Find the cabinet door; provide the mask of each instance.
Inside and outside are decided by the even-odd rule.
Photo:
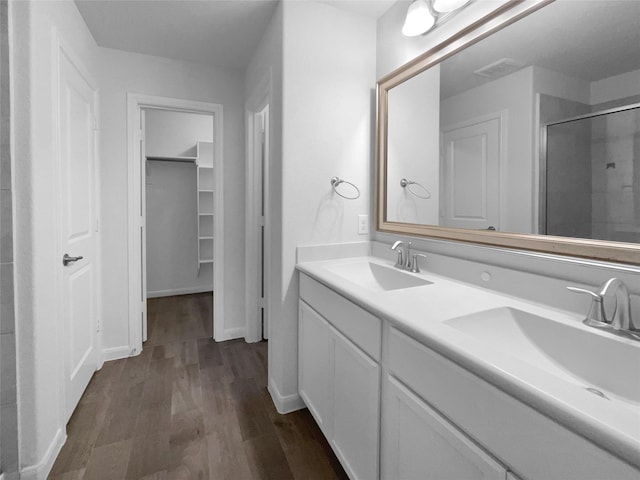
[[[341,334],[332,328],[332,348],[334,388],[333,395],[333,434],[330,441],[351,479],[369,480],[378,478],[380,371],[380,366]]]
[[[305,303],[300,300],[299,310],[299,393],[325,435],[330,438],[329,428],[331,423],[328,419],[330,413],[330,370],[329,351],[331,331],[328,323]]]
[[[489,456],[459,430],[436,412],[393,377],[388,376],[384,386],[382,432],[381,478],[388,480],[399,479],[404,480],[427,479],[450,480],[504,480],[506,476],[506,469]]]

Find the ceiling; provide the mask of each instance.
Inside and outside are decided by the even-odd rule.
[[[279,0],[74,0],[98,46],[145,54],[193,61],[233,69],[244,69],[250,60],[269,23]],[[377,19],[397,0],[318,0],[322,3]],[[306,0],[287,0],[292,1],[310,1]]]
[[[473,75],[474,71],[504,58],[511,58],[526,65],[534,65],[592,82],[640,68],[640,0],[565,0],[555,2],[497,33],[447,59],[442,63],[441,78],[441,98],[447,98],[492,80]]]

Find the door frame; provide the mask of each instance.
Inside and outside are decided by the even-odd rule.
[[[144,191],[139,144],[145,134],[141,129],[141,117],[143,109],[155,109],[214,115],[214,121],[214,253],[213,284],[214,288],[213,319],[214,340],[219,341],[224,340],[224,257],[223,178],[223,106],[218,104],[127,92],[127,119],[128,211],[128,281],[129,341],[130,355],[137,355],[142,351],[143,331],[142,304],[147,300],[142,278],[144,261],[143,254],[143,247],[138,233],[146,214],[141,215]],[[143,301],[137,301],[140,295]]]
[[[61,209],[63,192],[61,187],[62,183],[61,172],[62,157],[60,132],[61,128],[60,120],[61,104],[60,88],[61,68],[61,59],[63,54],[84,79],[92,90],[93,116],[94,125],[93,146],[94,169],[93,174],[94,183],[93,194],[94,209],[92,222],[95,226],[94,247],[94,300],[95,325],[94,346],[96,350],[96,371],[103,367],[104,357],[102,350],[102,262],[100,172],[101,167],[100,156],[100,92],[97,81],[85,66],[70,44],[59,33],[55,27],[51,33],[52,77],[52,122],[53,154],[54,167],[56,174],[54,190],[54,209],[56,213],[55,230],[55,260],[56,272],[54,289],[58,300],[56,307],[58,319],[60,367],[59,416],[66,424],[67,374],[67,352],[64,333],[66,328],[64,314],[63,295],[63,271],[61,264],[63,252],[61,224],[63,216]]]
[[[263,340],[262,323],[260,313],[260,300],[261,280],[258,266],[260,262],[260,243],[261,199],[258,193],[263,188],[264,229],[263,264],[264,293],[262,308],[265,326],[270,329],[268,301],[269,297],[269,276],[271,269],[270,255],[271,245],[269,174],[271,134],[270,115],[271,93],[271,73],[270,68],[261,79],[245,106],[246,132],[246,175],[245,266],[246,316],[245,341],[256,342]],[[264,113],[265,136],[264,145],[265,156],[263,166],[259,160],[260,154],[256,116]],[[269,330],[263,338],[269,338]]]

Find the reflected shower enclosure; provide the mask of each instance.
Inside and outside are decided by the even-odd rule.
[[[629,105],[590,113],[578,111],[586,106],[553,97],[541,98],[541,110],[554,111],[556,116],[562,111],[573,117],[547,123],[542,133],[546,146],[546,169],[542,178],[544,194],[541,199],[541,230],[550,235],[640,243],[640,104]]]

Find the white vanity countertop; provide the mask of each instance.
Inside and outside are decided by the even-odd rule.
[[[557,376],[488,345],[443,323],[451,319],[495,308],[509,307],[571,325],[597,335],[610,335],[582,325],[580,316],[567,312],[424,272],[412,275],[434,283],[428,285],[385,291],[373,291],[347,279],[331,270],[337,265],[365,261],[393,268],[390,262],[372,257],[357,258],[308,262],[298,264],[297,269],[336,291],[373,314],[387,321],[400,330],[511,395],[637,468],[640,468],[640,403],[605,392],[610,398],[603,398],[586,391],[589,383],[573,377],[571,381]],[[640,375],[640,343],[629,339],[614,337],[618,341],[638,348],[638,362],[634,365],[611,365],[611,369],[631,369]]]

